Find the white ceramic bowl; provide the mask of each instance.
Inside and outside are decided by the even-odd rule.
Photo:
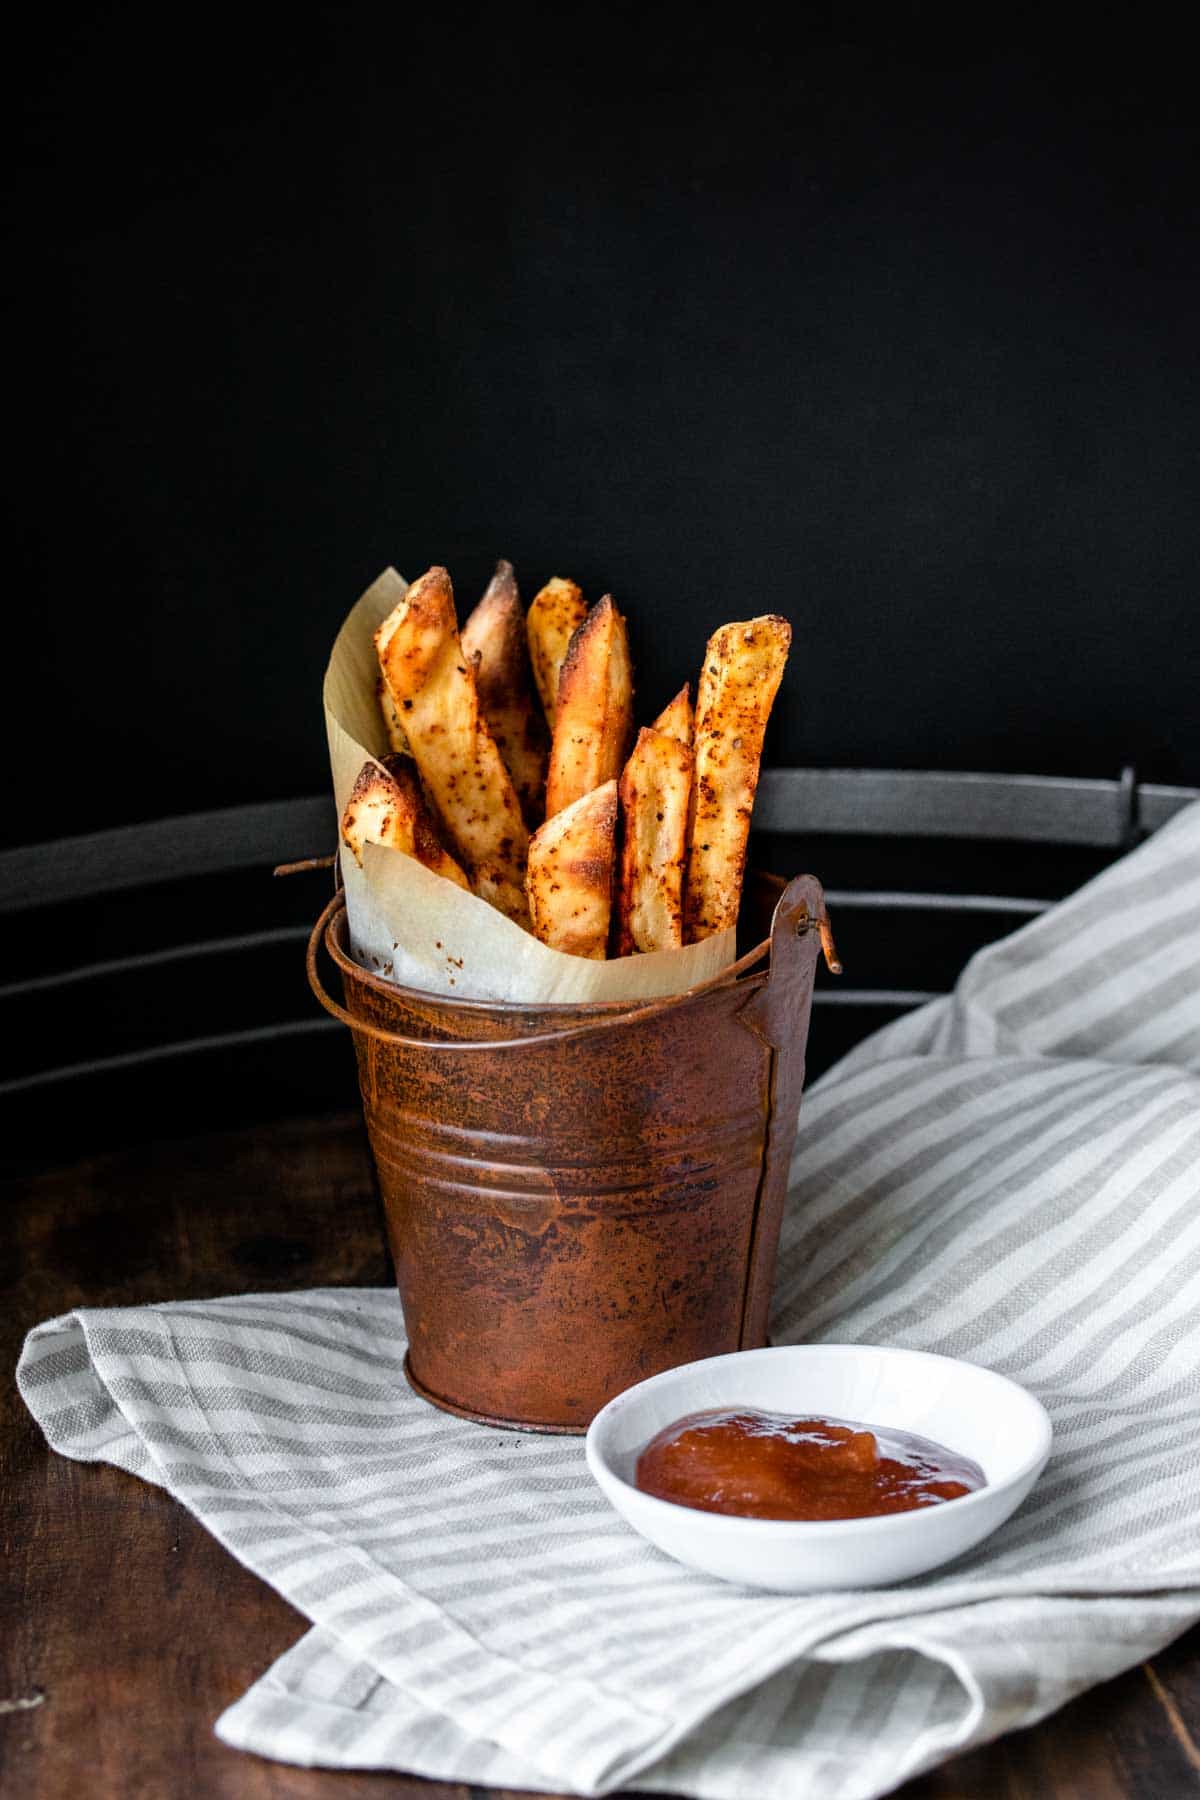
[[[968,1551],[994,1531],[1025,1499],[1048,1459],[1051,1425],[1042,1405],[1016,1383],[987,1369],[940,1355],[856,1344],[766,1348],[711,1358],[666,1371],[619,1394],[594,1418],[585,1443],[590,1470],[615,1509],[643,1536],[678,1561],[726,1580],[776,1591],[795,1592],[886,1585],[920,1575]],[[728,1406],[753,1406],[797,1416],[824,1415],[917,1433],[980,1463],[988,1486],[936,1507],[872,1518],[817,1522],[761,1520],[708,1513],[649,1496],[633,1485],[637,1455],[652,1436],[687,1413]]]

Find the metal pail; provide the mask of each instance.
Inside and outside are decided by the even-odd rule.
[[[438,1407],[493,1425],[545,1432],[581,1432],[611,1396],[649,1375],[686,1361],[764,1344],[783,1203],[804,1075],[805,1050],[824,899],[816,878],[799,875],[784,888],[762,876],[747,884],[746,914],[775,901],[768,936],[714,980],[684,994],[650,1002],[544,1006],[458,1001],[399,987],[362,969],[349,955],[343,898],[335,895],[314,927],[308,950],[309,979],[323,1006],[353,1031],[367,1131],[377,1170],[409,1340],[406,1373],[413,1388]],[[342,974],[344,1008],[325,991],[317,963],[322,943]]]

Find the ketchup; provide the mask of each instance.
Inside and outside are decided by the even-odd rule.
[[[762,1519],[830,1520],[868,1517],[939,1505],[987,1485],[980,1465],[934,1442],[906,1432],[824,1417],[801,1417],[747,1408],[709,1410],[687,1415],[659,1432],[640,1452],[636,1469],[636,1487],[654,1496],[700,1510]]]

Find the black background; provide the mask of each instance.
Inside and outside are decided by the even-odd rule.
[[[919,7],[856,15],[798,8],[785,43],[772,16],[660,12],[392,15],[280,15],[272,33],[194,14],[149,33],[106,15],[72,28],[58,19],[13,63],[15,315],[10,318],[11,563],[7,726],[35,721],[37,756],[11,784],[0,830],[8,844],[191,809],[317,791],[326,781],[319,678],[339,618],[379,568],[448,563],[466,609],[499,553],[514,559],[526,593],[553,571],[614,592],[632,618],[644,718],[694,669],[716,623],[771,608],[794,618],[798,638],[769,749],[774,762],[997,769],[1200,781],[1195,692],[1198,251],[1192,69],[1181,45],[1127,33],[1088,54],[1042,40],[969,42]]]

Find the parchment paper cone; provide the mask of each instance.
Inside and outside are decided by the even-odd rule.
[[[383,846],[367,845],[362,870],[345,850],[341,862],[352,951],[362,965],[405,986],[458,998],[550,1003],[651,999],[685,991],[710,978],[735,959],[735,932],[727,931],[683,949],[595,962],[549,949],[483,901],[431,873],[413,859]],[[338,819],[366,758],[386,753],[388,746],[376,696],[378,668],[372,633],[408,590],[406,582],[389,568],[369,587],[346,618],[334,644],[322,690]]]

